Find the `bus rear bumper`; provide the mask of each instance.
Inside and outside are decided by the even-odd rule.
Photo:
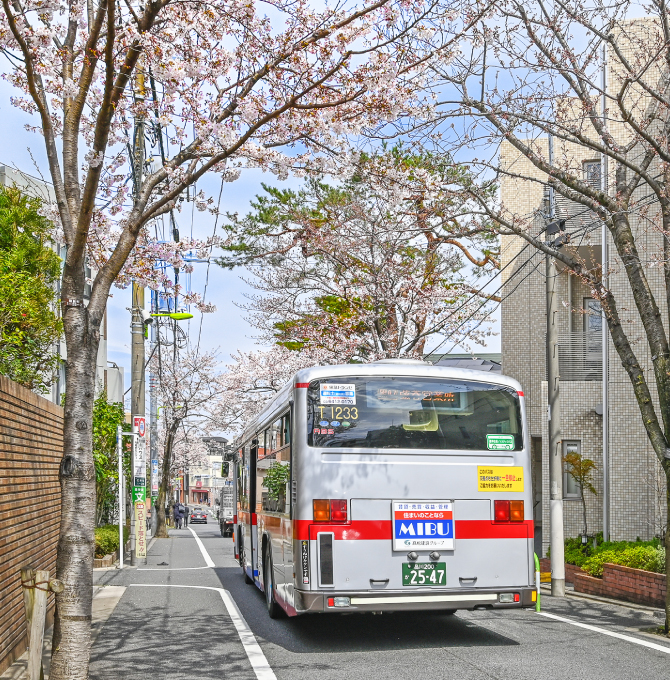
[[[535,607],[535,588],[528,586],[497,589],[461,589],[453,591],[409,592],[405,591],[363,592],[353,592],[295,591],[296,613],[310,613],[377,612],[438,610],[513,609]],[[512,594],[511,602],[501,601],[509,598]]]

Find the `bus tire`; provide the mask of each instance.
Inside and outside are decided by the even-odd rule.
[[[268,613],[271,619],[276,619],[282,617],[283,611],[275,599],[275,590],[273,580],[273,565],[271,551],[266,548],[265,554],[265,558],[263,562],[264,570],[264,592]]]

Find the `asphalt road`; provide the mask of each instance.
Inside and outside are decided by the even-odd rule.
[[[403,613],[376,615],[307,616],[272,621],[266,613],[263,595],[255,586],[246,585],[233,555],[231,538],[222,539],[216,523],[191,526],[203,548],[189,529],[171,531],[171,539],[156,540],[150,552],[147,567],[95,572],[96,584],[128,587],[93,645],[91,680],[219,680],[226,677],[241,680],[297,680],[317,678],[321,680],[427,678],[526,680],[613,679],[658,680],[670,678],[670,641],[641,631],[662,621],[649,612],[572,598],[560,600],[543,595],[543,613],[569,620],[559,620],[530,611],[460,612],[453,616],[421,613]]]

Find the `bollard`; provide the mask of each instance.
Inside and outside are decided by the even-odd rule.
[[[536,598],[536,612],[540,612],[540,599],[541,595],[540,586],[540,566],[539,559],[536,553],[534,553],[535,571],[535,575],[536,591],[537,593]]]

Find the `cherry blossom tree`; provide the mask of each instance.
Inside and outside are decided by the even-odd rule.
[[[250,282],[262,294],[250,296],[251,323],[261,331],[264,343],[276,342],[292,350],[317,349],[333,362],[362,361],[401,356],[423,356],[427,339],[438,334],[447,334],[453,343],[480,342],[491,331],[483,323],[488,320],[485,286],[472,284],[498,272],[498,245],[487,221],[473,214],[474,204],[462,187],[468,173],[464,168],[444,158],[417,155],[399,149],[360,158],[353,176],[336,187],[311,177],[300,191],[282,190],[265,186],[266,193],[253,203],[254,212],[239,220],[234,214],[226,247],[228,254],[218,261],[224,266],[247,265],[253,276]]]
[[[173,423],[165,423],[165,427],[159,427],[158,457],[164,479],[165,474],[166,460],[169,460],[169,474],[165,488],[164,499],[161,506],[159,502],[161,482],[159,489],[159,497],[156,501],[157,508],[162,507],[163,515],[161,532],[163,537],[167,537],[167,531],[165,527],[168,517],[165,513],[169,507],[171,495],[174,486],[173,481],[182,473],[187,474],[188,466],[201,466],[207,464],[207,448],[202,440],[203,436],[209,435],[209,430],[202,421],[185,419],[180,422],[176,429],[172,430]]]
[[[468,39],[457,58],[435,70],[434,86],[444,93],[434,108],[434,144],[444,152],[466,157],[481,181],[466,188],[496,225],[497,233],[516,235],[581,279],[601,303],[612,343],[631,386],[649,442],[657,457],[648,461],[654,469],[662,468],[666,478],[666,523],[670,521],[670,229],[670,12],[665,0],[643,4],[627,0],[614,4],[597,1],[592,3],[503,0],[463,35]],[[502,180],[538,197],[536,210],[524,215],[499,196],[491,198],[489,187]],[[612,246],[607,266],[578,249],[604,224]],[[542,204],[543,191],[556,207],[555,219],[565,218],[564,232],[548,237],[544,232],[549,213]],[[670,531],[665,531],[667,573],[670,580]],[[666,634],[670,634],[670,589],[666,601]],[[425,141],[429,136],[426,121],[417,129]]]
[[[159,345],[156,354],[151,360],[151,369],[156,377],[160,416],[159,443],[162,473],[157,502],[157,524],[156,535],[159,539],[168,537],[165,521],[165,505],[170,483],[174,476],[174,471],[200,459],[204,451],[201,438],[212,431],[226,431],[235,421],[231,409],[220,409],[219,402],[225,397],[228,388],[222,378],[217,354],[213,352],[202,352],[192,346],[178,354],[170,347]]]
[[[95,367],[101,322],[111,286],[118,281],[157,286],[155,259],[178,264],[187,250],[207,251],[212,242],[158,244],[151,239],[151,221],[177,208],[180,195],[209,171],[232,182],[244,167],[261,167],[284,177],[292,167],[330,169],[349,139],[390,120],[428,110],[421,94],[432,62],[451,58],[454,35],[464,23],[473,21],[477,10],[461,18],[451,3],[432,0],[351,0],[313,8],[308,0],[255,2],[235,0],[190,1],[152,0],[117,3],[106,0],[1,0],[0,41],[5,59],[4,75],[18,90],[12,102],[35,119],[31,127],[43,141],[56,200],[48,212],[67,248],[61,291],[64,330],[67,346],[64,454],[61,468],[62,508],[56,573],[65,589],[58,595],[51,672],[52,680],[78,680],[88,677],[94,516],[95,509],[91,430]],[[97,267],[88,304],[84,304],[87,257]],[[154,136],[158,163],[144,157],[146,138]],[[212,206],[208,197],[198,192],[196,205],[205,211]]]

